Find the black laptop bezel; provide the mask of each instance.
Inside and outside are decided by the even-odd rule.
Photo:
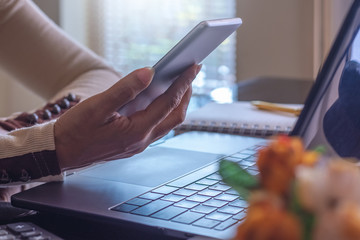
[[[355,26],[360,14],[360,0],[355,0],[351,6],[330,50],[328,55],[323,65],[320,70],[315,82],[305,102],[304,107],[294,128],[290,134],[290,136],[304,136],[306,131],[319,104],[324,95],[331,83],[334,77],[336,70],[346,55],[349,51],[352,43],[359,29],[359,22],[357,27],[357,31],[351,31]],[[352,36],[348,35],[352,33]]]

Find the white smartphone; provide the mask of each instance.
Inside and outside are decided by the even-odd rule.
[[[119,111],[120,114],[128,116],[137,111],[144,110],[150,103],[167,90],[177,77],[188,68],[194,64],[198,64],[202,61],[242,24],[242,20],[239,18],[229,18],[223,19],[202,21],[196,26],[163,57],[154,65],[155,73],[154,77],[150,85],[134,99],[122,107]]]

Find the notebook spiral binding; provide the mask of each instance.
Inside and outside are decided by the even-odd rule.
[[[205,131],[210,132],[225,133],[229,134],[249,136],[260,137],[266,137],[276,135],[286,135],[290,133],[292,129],[292,126],[284,127],[280,126],[270,127],[270,125],[265,125],[261,126],[258,124],[250,124],[242,123],[244,124],[220,122],[220,123],[215,122],[197,121],[192,121],[189,123],[185,123],[175,128],[175,133],[178,134],[185,132],[192,131]]]

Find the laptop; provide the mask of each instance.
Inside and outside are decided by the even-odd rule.
[[[257,170],[254,160],[254,153],[269,140],[265,139],[205,132],[188,132],[167,140],[163,143],[150,147],[142,153],[127,159],[123,159],[95,166],[75,173],[67,177],[65,181],[47,183],[12,196],[12,202],[14,206],[80,218],[113,223],[142,231],[146,229],[156,229],[165,235],[183,238],[199,237],[213,239],[230,239],[236,231],[236,227],[244,218],[247,205],[231,188],[222,183],[218,172],[218,161],[224,157],[237,162],[251,173],[257,175]],[[353,58],[353,42],[359,31],[360,19],[360,1],[354,1],[327,58],[322,67],[291,135],[296,135],[303,138],[307,147],[311,148],[320,144],[325,145],[329,155],[360,157],[356,145],[360,145],[360,119],[359,102],[360,78],[359,59]]]

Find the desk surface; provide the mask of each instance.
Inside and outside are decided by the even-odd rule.
[[[240,82],[236,85],[237,93],[237,101],[246,101],[259,100],[272,102],[279,103],[283,103],[300,104],[304,103],[312,86],[314,82],[310,79],[292,79],[286,78],[264,77],[259,77]]]

